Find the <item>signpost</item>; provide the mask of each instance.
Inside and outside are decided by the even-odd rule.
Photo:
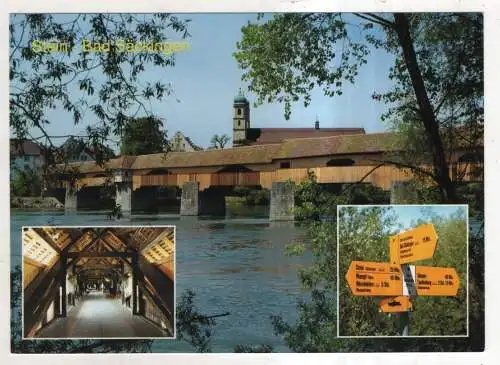
[[[390,238],[390,262],[393,264],[404,264],[421,260],[432,258],[436,248],[438,237],[433,225],[431,224],[425,224],[409,231],[404,232]]]
[[[399,297],[383,298],[379,304],[380,309],[384,312],[387,313],[405,312],[413,310],[412,304],[408,296],[397,296]]]
[[[459,288],[459,276],[454,268],[433,267],[421,266],[415,266],[416,278],[416,287],[417,295],[422,296],[456,296]]]
[[[399,266],[386,263],[371,262],[363,261],[353,261],[350,266],[346,276],[346,278],[353,295],[362,296],[397,296],[403,294],[403,290],[401,270]]]
[[[409,263],[434,257],[438,236],[432,224],[426,224],[394,236],[389,239],[390,263],[361,261],[352,261],[346,275],[346,279],[353,295],[358,296],[377,296],[384,297],[379,304],[381,310],[386,313],[400,313],[403,328],[402,332],[403,336],[409,335],[409,311],[413,310],[411,298],[415,296],[456,296],[460,285],[460,280],[455,268],[419,266],[409,265]]]

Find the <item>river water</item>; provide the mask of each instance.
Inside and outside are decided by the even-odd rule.
[[[290,223],[273,223],[256,213],[256,217],[213,219],[209,217],[181,217],[177,215],[134,215],[130,220],[108,221],[105,212],[81,212],[69,215],[62,212],[31,212],[11,211],[11,266],[19,265],[21,261],[21,227],[29,225],[67,225],[95,226],[128,225],[176,225],[176,298],[185,290],[190,289],[196,293],[195,302],[198,310],[206,315],[230,312],[229,316],[218,318],[212,343],[212,352],[232,352],[237,344],[253,345],[271,344],[276,352],[288,352],[283,339],[274,335],[270,315],[280,315],[290,323],[295,323],[297,314],[296,303],[308,294],[302,292],[297,274],[298,268],[310,264],[312,256],[291,257],[284,254],[287,243],[306,241],[304,232]],[[153,352],[189,352],[194,350],[187,344],[177,340],[156,340],[153,346]]]

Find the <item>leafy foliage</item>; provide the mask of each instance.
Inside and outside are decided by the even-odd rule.
[[[158,119],[151,117],[142,118],[132,119],[128,121],[123,131],[123,134],[121,138],[121,155],[140,155],[164,152],[168,146],[166,134],[163,130],[163,123]]]
[[[259,24],[250,23],[242,28],[242,40],[237,43],[237,51],[234,55],[240,66],[244,70],[243,79],[249,82],[249,90],[255,92],[258,97],[257,104],[262,104],[265,100],[269,103],[277,101],[285,103],[285,118],[289,118],[291,114],[291,105],[302,97],[305,106],[309,105],[311,100],[311,92],[316,85],[322,87],[326,95],[332,96],[342,94],[341,88],[344,82],[354,82],[359,66],[365,63],[368,50],[366,44],[354,40],[342,13],[326,13],[316,14],[287,13],[283,14],[275,14],[272,19]],[[339,41],[343,42],[340,47],[332,46]]]
[[[170,86],[149,78],[144,71],[155,69],[162,70],[175,65],[175,57],[172,53],[150,52],[121,52],[114,43],[119,40],[151,42],[162,42],[176,36],[184,39],[188,37],[187,22],[171,14],[119,14],[102,13],[98,14],[55,15],[41,14],[16,14],[11,16],[10,31],[9,73],[10,83],[10,124],[13,134],[22,139],[29,139],[33,132],[41,134],[49,150],[53,150],[52,136],[46,130],[50,120],[48,112],[53,109],[65,110],[75,125],[80,123],[86,111],[91,112],[97,123],[87,127],[85,139],[89,146],[103,146],[112,135],[120,136],[130,117],[135,117],[139,112],[147,116],[152,115],[147,106],[152,99],[161,100],[172,92]],[[67,52],[36,51],[31,45],[34,40],[41,42],[60,42],[69,44]],[[85,39],[100,43],[111,42],[109,52],[84,52],[78,45]]]
[[[270,198],[270,191],[267,189],[260,189],[239,186],[234,188],[234,192],[240,196],[244,198],[244,204],[247,206],[265,205],[269,204]]]
[[[40,174],[32,169],[28,169],[26,170],[18,170],[12,172],[13,176],[10,184],[11,192],[14,196],[22,197],[31,196],[39,196],[41,192],[41,188],[42,180]]]
[[[263,344],[265,345],[259,345],[255,346],[251,345],[237,345],[234,350],[235,353],[268,353],[272,352],[273,349],[271,345]]]
[[[225,313],[211,316],[203,315],[196,311],[194,301],[195,293],[191,290],[186,290],[183,294],[177,306],[177,325],[178,339],[185,340],[192,344],[196,351],[204,353],[211,352],[210,342],[214,332],[215,322],[215,318],[218,317],[229,315],[229,313]]]
[[[483,136],[482,128],[483,112],[483,55],[482,14],[476,13],[467,14],[461,13],[375,14],[371,13],[348,16],[338,13],[295,13],[291,14],[276,14],[262,22],[263,16],[242,28],[242,38],[234,55],[243,72],[242,80],[249,82],[249,90],[257,94],[257,104],[279,102],[285,104],[285,118],[289,118],[292,104],[303,98],[304,106],[310,105],[311,91],[318,86],[328,96],[341,95],[344,81],[354,83],[359,67],[366,63],[372,48],[381,48],[394,55],[395,63],[388,76],[394,85],[390,92],[374,93],[373,97],[386,103],[390,108],[383,118],[391,122],[395,130],[403,133],[400,143],[395,146],[396,158],[382,160],[387,163],[421,172],[421,164],[430,165],[425,174],[438,185],[442,200],[457,203],[458,197],[449,175],[449,163],[452,148],[481,149]]]
[[[424,13],[410,15],[410,30],[418,63],[428,97],[436,116],[448,162],[452,158],[453,150],[463,148],[470,152],[482,152],[484,131],[483,122],[484,118],[483,99],[484,92],[483,57],[483,19],[480,13]],[[381,117],[393,131],[399,132],[400,137],[393,146],[398,152],[393,157],[395,161],[405,164],[428,164],[432,159],[432,142],[426,133],[420,111],[416,106],[416,98],[410,77],[400,53],[398,41],[394,32],[387,32],[384,37],[372,37],[368,40],[376,47],[382,47],[396,56],[394,65],[390,70],[389,79],[393,81],[393,89],[383,93],[374,92],[373,98],[386,104],[390,107]]]
[[[92,158],[99,161],[106,160],[115,157],[114,151],[106,145],[99,145],[95,141],[91,148],[87,147],[88,143],[84,139],[80,137],[70,136],[67,140],[59,149],[48,157],[54,157],[56,161],[48,161],[53,162],[63,163],[71,159],[87,149]]]
[[[469,338],[433,339],[420,338],[404,339],[381,338],[377,339],[346,339],[337,337],[337,266],[337,228],[336,213],[339,204],[351,204],[362,199],[363,204],[388,204],[387,194],[365,184],[345,186],[338,195],[327,191],[316,181],[315,175],[311,173],[308,180],[297,186],[296,214],[310,239],[310,243],[289,245],[287,253],[299,255],[308,250],[313,254],[313,264],[300,270],[299,275],[303,288],[311,293],[310,298],[298,303],[298,318],[295,324],[286,323],[279,315],[271,318],[277,335],[283,336],[290,349],[297,352],[374,351],[449,351],[480,350],[484,345],[484,293],[481,285],[470,274],[469,285]],[[348,239],[347,244],[342,243],[339,272],[340,304],[341,334],[349,333],[378,335],[397,334],[401,330],[398,317],[389,318],[379,312],[375,301],[371,298],[347,296],[348,288],[342,283],[349,262],[356,259],[380,261],[387,261],[387,237],[400,227],[386,228],[395,221],[393,212],[387,207],[367,208],[358,212],[349,207],[352,218],[339,221],[339,233]],[[412,319],[412,333],[463,333],[466,322],[466,293],[462,289],[456,298],[417,298],[415,312],[426,319],[419,322]],[[443,251],[429,262],[433,265],[456,267],[462,283],[466,282],[465,215],[440,220],[429,214],[427,221],[434,222],[441,238],[440,247]],[[474,246],[469,246],[471,260],[476,262],[475,271],[484,275],[480,252],[483,243],[479,239]],[[420,203],[433,203],[422,199],[433,195],[432,191],[419,194]],[[442,320],[436,321],[438,315],[444,316]],[[346,246],[350,254],[345,255]]]

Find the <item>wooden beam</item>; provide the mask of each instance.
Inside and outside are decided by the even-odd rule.
[[[130,258],[135,256],[133,255],[138,255],[134,252],[93,252],[84,251],[80,252],[72,252],[66,253],[67,256],[71,258],[71,257],[75,258],[90,257],[109,257],[126,258]]]
[[[64,254],[70,251],[70,250],[86,233],[90,231],[94,234],[94,238],[92,240],[89,244],[92,244],[95,240],[99,238],[98,234],[97,237],[92,229],[84,229],[78,238],[75,237],[74,239],[72,234],[70,230],[70,235],[72,236],[72,242],[69,243],[62,252],[62,254]]]
[[[53,249],[59,254],[61,253],[61,251],[58,246],[54,243],[51,237],[42,230],[44,229],[38,228],[33,228],[34,231]]]
[[[123,242],[123,240],[119,238],[116,234],[109,229],[108,229],[106,233],[115,238],[124,248],[126,251],[129,248],[127,244]],[[105,235],[103,240],[104,242],[105,240]],[[112,243],[111,246],[113,246]],[[114,249],[116,249],[115,247]]]

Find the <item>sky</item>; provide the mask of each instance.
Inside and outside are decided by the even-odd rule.
[[[188,40],[190,49],[176,53],[176,63],[174,67],[163,71],[146,70],[145,76],[172,85],[175,94],[165,98],[160,102],[152,103],[152,112],[162,119],[170,137],[178,131],[191,138],[195,144],[208,148],[212,134],[227,134],[232,137],[232,101],[241,86],[251,104],[256,100],[256,96],[246,92],[246,86],[241,80],[242,70],[240,70],[232,54],[236,49],[236,42],[241,39],[241,29],[247,22],[256,20],[256,14],[180,14],[180,18],[190,18],[189,31],[191,36]],[[312,127],[317,117],[321,127],[362,127],[369,133],[385,131],[379,117],[387,109],[384,104],[371,100],[372,92],[387,90],[391,85],[388,79],[388,71],[393,62],[392,56],[382,51],[375,50],[369,56],[368,63],[361,68],[355,85],[345,84],[343,88],[343,95],[332,98],[324,96],[322,90],[318,88],[313,91],[311,103],[306,109],[301,102],[294,104],[290,120],[284,120],[284,104],[265,104],[256,108],[251,105],[250,119],[251,127],[263,128],[296,127]],[[83,122],[74,127],[71,117],[61,110],[56,110],[49,113],[51,124],[47,129],[50,135],[83,134],[87,125],[96,123],[91,112],[84,113]],[[65,140],[56,140],[55,144],[61,144]],[[36,138],[41,132],[32,131]]]
[[[401,224],[403,230],[408,230],[415,227],[415,222],[421,219],[425,219],[431,216],[438,216],[444,218],[446,218],[461,211],[465,213],[467,208],[465,206],[455,205],[442,205],[410,206],[405,206],[391,205],[397,217],[397,223]]]
[[[395,220],[392,226],[388,227],[391,231],[400,233],[412,229],[416,227],[419,220],[428,221],[430,217],[439,217],[443,219],[447,219],[460,212],[463,216],[468,216],[467,205],[396,205],[398,204],[388,206],[380,205],[380,207],[389,207],[392,209],[386,214],[395,215]],[[373,206],[355,206],[358,211],[374,208]]]
[[[429,217],[436,216],[445,219],[450,217],[460,212],[467,217],[467,206],[463,205],[390,205],[391,209],[390,214],[394,214],[396,218],[391,230],[402,232],[416,227],[416,223],[420,220],[428,221]],[[371,209],[371,206],[362,207],[364,206],[357,206],[357,210],[367,209]]]

